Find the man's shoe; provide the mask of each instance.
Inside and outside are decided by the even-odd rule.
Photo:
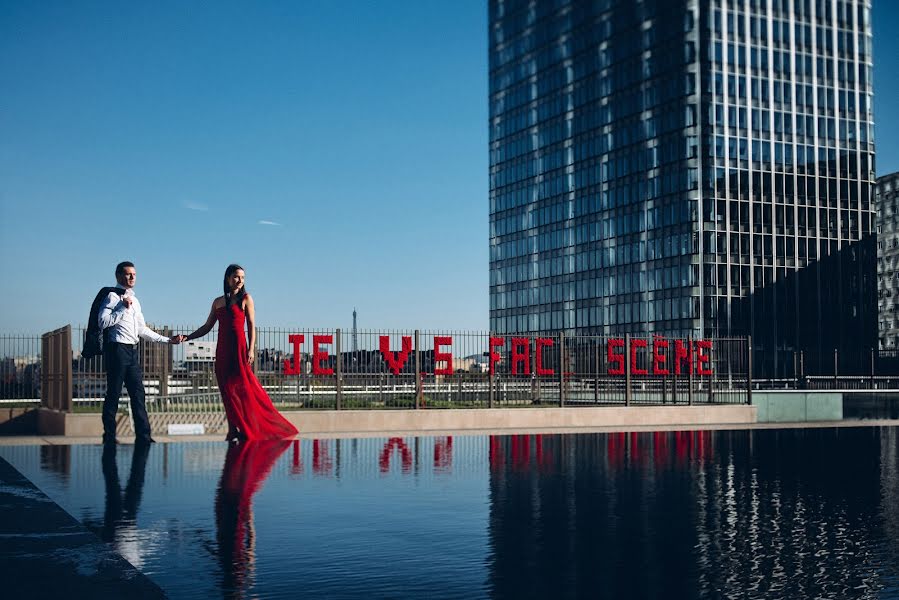
[[[156,443],[155,439],[151,437],[139,437],[135,439],[135,443],[138,444],[149,444]]]
[[[104,435],[102,439],[102,443],[104,446],[107,445],[116,445],[119,443],[117,439],[113,437],[109,437]]]

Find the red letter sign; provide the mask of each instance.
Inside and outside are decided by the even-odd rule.
[[[441,352],[441,346],[450,345],[452,344],[452,338],[448,336],[434,336],[434,371],[435,375],[453,375],[452,353]],[[440,362],[446,362],[446,367],[438,369],[436,364]]]
[[[609,363],[608,374],[613,375],[623,375],[625,372],[625,359],[623,354],[617,354],[613,349],[625,346],[624,345],[624,340],[619,338],[607,340],[607,362]],[[613,364],[619,365],[613,368]]]
[[[667,375],[671,372],[667,366],[667,353],[669,346],[668,340],[657,337],[653,340],[653,375]]]
[[[320,349],[320,343],[333,344],[333,335],[328,335],[313,335],[313,348],[312,371],[314,375],[333,375],[335,371],[331,368],[326,368],[321,365],[321,360],[328,360],[328,352]]]
[[[675,374],[681,374],[682,366],[683,361],[687,363],[687,373],[692,373],[692,348],[685,346],[683,340],[675,340]]]
[[[402,336],[402,350],[395,353],[390,351],[389,344],[389,336],[379,336],[379,347],[383,358],[387,363],[389,369],[394,375],[398,375],[407,361],[412,348],[412,340],[411,336]]]
[[[289,359],[284,359],[284,375],[299,375],[301,372],[301,351],[300,349],[301,345],[304,341],[304,335],[300,334],[289,334],[289,343],[293,345],[293,359],[292,363]]]
[[[708,340],[701,340],[696,342],[697,348],[696,355],[697,369],[698,375],[712,375],[712,370],[704,365],[708,365],[710,360],[710,354],[712,347],[712,342]],[[709,351],[709,353],[703,353],[704,349]]]
[[[630,354],[631,366],[631,372],[635,375],[647,375],[647,369],[639,369],[637,366],[637,348],[647,348],[647,341],[643,339],[633,339],[631,342],[631,350]]]
[[[530,342],[529,338],[512,338],[512,354],[511,358],[512,364],[512,375],[518,374],[518,364],[523,362],[524,366],[523,374],[527,375],[530,374]],[[524,351],[520,351],[523,347]]]
[[[542,350],[544,346],[553,346],[554,342],[552,338],[537,338],[535,341],[535,346],[536,374],[539,376],[543,376],[554,375],[554,370],[545,368],[543,367],[542,356]]]
[[[504,346],[504,338],[500,337],[491,337],[489,340],[489,373],[495,373],[495,364],[501,360],[501,356],[497,352],[493,351],[495,347],[500,347]]]

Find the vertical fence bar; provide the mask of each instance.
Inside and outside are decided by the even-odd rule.
[[[838,389],[838,350],[835,348],[833,352],[833,366],[834,370],[833,383],[834,389]]]
[[[336,398],[335,402],[336,410],[341,410],[342,398],[342,357],[341,350],[342,346],[341,341],[341,328],[336,328],[335,353],[335,371],[336,379],[335,386]]]
[[[870,355],[870,388],[874,390],[875,368],[875,353],[874,348],[871,348]]]
[[[630,334],[625,334],[625,354],[624,358],[625,368],[625,406],[630,406],[632,399],[631,363],[630,359],[631,351],[631,338]]]
[[[488,383],[489,388],[488,393],[488,408],[493,408],[495,401],[495,375],[492,361],[490,355],[492,351],[490,344],[491,335],[488,335],[488,351],[487,353]]]
[[[804,389],[805,387],[805,381],[804,358],[804,351],[800,350],[799,355],[800,382],[800,387]]]
[[[559,335],[559,407],[565,407],[565,384],[566,378],[565,351],[565,336],[564,332],[560,332]]]
[[[661,397],[663,405],[667,404],[667,388],[668,374],[662,374],[661,383]]]
[[[693,345],[693,340],[692,336],[688,336],[688,358],[689,362],[688,367],[688,405],[693,406],[693,392],[694,384],[693,380],[694,360],[693,354],[694,350]]]
[[[420,331],[416,329],[414,333],[415,373],[415,392],[414,409],[421,409],[421,402],[423,394],[423,386],[421,368],[420,339]]]
[[[168,397],[169,375],[172,358],[172,345],[164,345],[161,349],[161,353],[163,357],[161,361],[159,378],[159,397]],[[166,337],[172,337],[173,331],[169,326],[165,326],[160,333]]]
[[[595,362],[594,385],[594,403],[599,404],[600,368],[600,344],[598,338],[595,342]]]
[[[751,336],[748,336],[746,340],[747,358],[747,404],[752,406],[752,388],[753,366],[752,357],[753,353],[753,349],[751,341]]]

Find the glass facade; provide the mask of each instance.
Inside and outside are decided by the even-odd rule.
[[[752,335],[762,362],[773,374],[795,349],[822,356],[836,348],[871,347],[876,341],[874,220],[870,0],[543,0],[490,0],[490,326],[497,333],[566,331],[578,334],[655,333],[672,336]]]
[[[876,182],[875,201],[877,208],[877,268],[878,290],[878,315],[879,349],[899,350],[899,315],[896,310],[899,306],[899,172],[879,177]]]

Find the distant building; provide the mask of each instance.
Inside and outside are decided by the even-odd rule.
[[[184,365],[188,371],[203,370],[209,368],[214,364],[215,358],[216,343],[207,341],[190,341],[184,343]]]
[[[873,187],[874,175],[871,2],[867,0],[740,1],[720,0],[619,0],[534,2],[526,0],[489,0],[490,330],[499,334],[547,332],[580,335],[752,336],[756,372],[778,377],[792,368],[794,352],[804,351],[806,372],[829,368],[835,348],[844,359],[867,356],[877,342]]]
[[[875,191],[875,201],[877,212],[877,231],[878,235],[877,250],[878,318],[879,349],[899,349],[899,316],[896,311],[899,304],[899,205],[899,172],[879,177],[876,182]]]

